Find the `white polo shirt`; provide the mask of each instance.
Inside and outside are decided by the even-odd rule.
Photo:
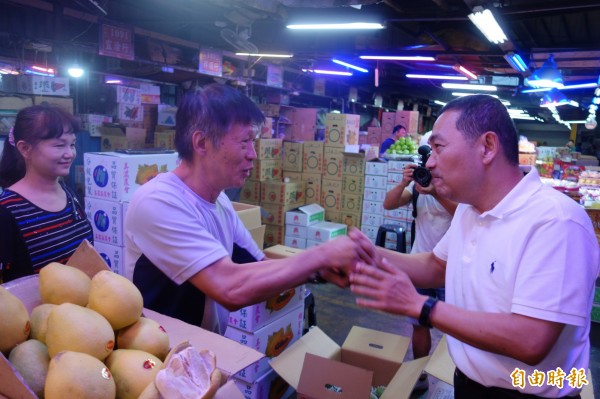
[[[541,182],[534,167],[506,197],[491,210],[480,214],[471,205],[459,204],[448,232],[434,249],[434,254],[447,262],[446,277],[446,301],[467,310],[503,313],[514,313],[566,324],[554,348],[540,364],[529,366],[514,359],[484,351],[448,337],[449,351],[457,367],[470,378],[484,385],[515,389],[511,373],[518,367],[529,376],[536,370],[547,373],[560,367],[567,375],[574,368],[588,370],[590,345],[589,341],[590,317],[595,279],[599,272],[599,255],[598,244],[590,219],[581,206],[571,199]],[[565,380],[562,389],[546,383],[541,386],[526,385],[522,392],[548,397],[572,395],[580,391]]]

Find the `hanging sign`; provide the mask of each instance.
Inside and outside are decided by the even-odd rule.
[[[133,40],[134,36],[133,29],[119,24],[104,22],[100,24],[99,54],[101,55],[128,60],[134,60],[135,57]]]
[[[201,73],[221,77],[223,64],[222,53],[221,51],[207,48],[202,48],[199,55],[199,65],[198,72]]]
[[[283,87],[283,70],[281,67],[273,65],[268,65],[267,70],[267,82],[266,82],[268,86],[281,87]]]

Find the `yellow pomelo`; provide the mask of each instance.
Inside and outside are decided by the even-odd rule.
[[[47,324],[46,342],[50,358],[62,351],[73,351],[86,353],[102,361],[113,351],[115,338],[114,333],[108,321],[95,311],[78,305],[67,303],[55,306],[49,314]]]
[[[164,328],[157,322],[151,319],[145,317],[141,317],[138,321],[133,324],[122,329],[117,332],[116,340],[117,348],[122,349],[136,349],[148,352],[154,355],[164,361],[165,358],[170,348],[169,338]]]
[[[33,309],[30,314],[30,318],[31,328],[30,338],[38,340],[45,344],[46,340],[47,322],[48,316],[51,310],[58,305],[52,304],[40,304]]]
[[[39,275],[39,290],[42,303],[50,303],[54,304],[71,303],[82,306],[86,306],[88,300],[91,283],[91,279],[82,271],[74,267],[61,264],[53,261],[41,269]]]
[[[6,355],[18,344],[23,342],[28,339],[30,332],[30,322],[28,310],[20,299],[0,285],[0,352]]]
[[[141,316],[143,308],[143,299],[139,290],[131,281],[124,277],[108,270],[98,272],[93,278],[89,294],[88,308],[93,309],[108,320],[114,330],[117,330],[135,323]]]
[[[115,380],[117,388],[117,398],[122,399],[137,399],[148,385],[153,382],[157,374],[164,366],[162,361],[153,355],[143,351],[131,349],[117,349],[106,359],[105,363],[109,368]]]
[[[19,373],[32,391],[40,398],[44,398],[44,388],[49,365],[50,359],[46,345],[39,341],[34,339],[29,339],[13,348],[9,355],[8,359],[12,365]]]
[[[51,359],[47,376],[45,388],[45,399],[115,399],[116,391],[116,385],[109,370],[101,361],[94,357],[83,353],[67,351],[59,353]]]

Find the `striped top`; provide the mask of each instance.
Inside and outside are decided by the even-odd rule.
[[[69,189],[61,183],[67,195],[67,204],[63,210],[56,212],[50,212],[40,208],[14,191],[6,189],[0,194],[0,259],[2,272],[1,276],[4,282],[26,275],[38,273],[41,268],[51,262],[66,263],[79,244],[85,239],[93,243],[93,237],[92,228],[86,217],[84,210]]]

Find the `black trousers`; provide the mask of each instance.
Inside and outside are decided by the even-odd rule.
[[[539,396],[519,392],[521,391],[495,387],[486,387],[472,380],[463,373],[456,367],[454,375],[454,399],[513,399],[517,398],[522,399],[527,399],[542,398]],[[580,395],[575,396],[565,397],[563,398],[580,399]]]

